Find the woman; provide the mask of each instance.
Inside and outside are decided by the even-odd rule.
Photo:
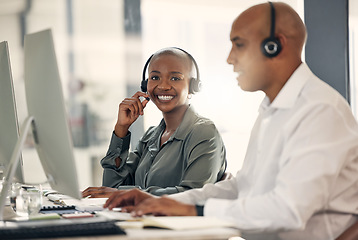
[[[118,118],[107,154],[101,161],[104,170],[103,177],[103,187],[97,188],[88,188],[83,192],[83,196],[100,197],[109,196],[111,192],[118,189],[139,188],[155,195],[171,194],[181,192],[189,189],[202,187],[206,183],[215,183],[223,177],[226,167],[226,151],[220,135],[212,121],[198,115],[190,105],[191,95],[198,91],[200,83],[198,68],[194,58],[184,50],[177,48],[165,48],[152,55],[148,60],[143,71],[142,92],[137,92],[130,98],[124,99],[119,106]],[[131,134],[128,128],[145,112],[143,111],[150,99],[162,113],[163,118],[158,126],[149,128],[141,139],[133,152],[129,152],[129,146]],[[145,79],[147,65],[149,78]],[[196,71],[196,77],[192,76]]]

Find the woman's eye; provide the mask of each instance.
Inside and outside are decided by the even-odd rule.
[[[182,79],[179,77],[172,77],[171,80],[174,81],[178,81]]]
[[[157,76],[151,76],[150,79],[153,80],[159,80],[159,77]]]
[[[245,45],[241,43],[235,43],[236,47],[239,48],[243,47]]]

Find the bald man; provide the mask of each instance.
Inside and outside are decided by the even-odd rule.
[[[161,215],[197,215],[212,216],[232,221],[242,232],[245,239],[323,239],[334,239],[357,220],[354,215],[357,211],[358,200],[358,126],[345,99],[332,88],[315,76],[301,59],[301,54],[306,37],[305,26],[296,12],[287,4],[276,2],[255,5],[238,16],[233,23],[230,35],[232,48],[227,60],[238,74],[238,84],[245,91],[263,91],[266,95],[260,107],[258,117],[252,131],[243,167],[237,174],[235,178],[214,184],[207,184],[202,188],[159,198],[137,191],[119,192],[111,196],[104,206],[110,208],[120,206],[136,215],[150,214]],[[270,39],[271,19],[275,10],[275,33]]]

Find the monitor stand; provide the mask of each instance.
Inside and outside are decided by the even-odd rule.
[[[5,176],[2,184],[3,184],[0,196],[0,220],[3,221],[4,219],[4,211],[6,203],[6,199],[9,194],[9,192],[12,182],[12,180],[15,174],[18,164],[20,160],[21,151],[23,147],[25,140],[31,125],[32,124],[34,123],[34,117],[32,116],[28,116],[25,120],[23,126],[22,126],[20,131],[21,135],[20,135],[16,144],[11,158],[10,163],[5,173]]]

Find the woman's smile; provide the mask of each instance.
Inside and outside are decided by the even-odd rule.
[[[171,95],[157,95],[157,98],[162,101],[169,101],[173,99],[175,97]]]

